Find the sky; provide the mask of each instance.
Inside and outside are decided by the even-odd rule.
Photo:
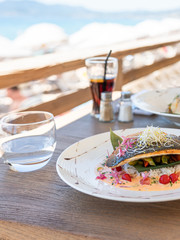
[[[48,4],[59,3],[74,6],[82,6],[87,8],[91,10],[102,11],[112,11],[135,10],[151,10],[155,11],[164,10],[168,10],[173,9],[180,8],[180,0],[35,0],[41,2]]]
[[[63,4],[73,6],[81,6],[87,8],[91,10],[107,12],[114,12],[128,10],[150,10],[154,11],[165,10],[171,10],[175,9],[180,8],[180,0],[33,0],[40,2],[48,4]],[[0,0],[0,2],[5,1],[7,0]],[[23,0],[21,1],[25,1],[27,0]]]

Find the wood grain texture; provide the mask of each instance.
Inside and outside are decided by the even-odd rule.
[[[132,81],[142,77],[146,76],[151,73],[158,70],[173,64],[179,61],[180,59],[180,55],[177,55],[177,56],[170,58],[161,60],[161,61],[156,62],[151,65],[142,67],[143,68],[135,69],[134,69],[123,74],[123,80],[122,85],[126,84]]]
[[[49,239],[58,240],[60,239],[65,240],[98,240],[98,238],[93,238],[86,236],[82,236],[68,233],[48,228],[26,225],[14,222],[10,222],[0,221],[0,240],[18,240],[16,239],[23,240],[45,240]]]
[[[123,61],[121,57],[119,60],[118,58],[118,74],[116,79],[115,84],[114,90],[116,91],[120,91],[122,88],[124,75],[123,77]]]
[[[74,70],[83,67],[85,64],[85,59],[89,57],[96,56],[105,56],[109,50],[109,46],[102,48],[95,48],[82,51],[80,52],[75,50],[65,54],[57,53],[49,54],[21,59],[11,60],[4,62],[0,62],[0,88],[10,87],[16,85],[23,83],[48,77],[52,75],[64,73],[64,72]],[[163,38],[159,38],[143,40],[138,40],[127,44],[123,43],[111,46],[113,51],[112,56],[119,58],[130,55],[159,48],[164,46],[176,44],[180,42],[180,35]]]
[[[132,240],[146,239],[151,240],[157,240],[161,239],[166,240],[172,239],[179,240],[180,232],[180,201],[157,203],[136,203],[118,202],[97,198],[84,194],[73,189],[64,183],[58,176],[56,172],[56,162],[58,157],[62,151],[74,143],[84,138],[103,132],[109,131],[110,127],[114,130],[135,127],[145,127],[148,125],[176,128],[172,123],[162,117],[158,117],[154,115],[150,117],[144,116],[135,116],[134,122],[130,123],[120,123],[116,121],[112,123],[102,123],[88,115],[62,128],[57,131],[57,146],[52,159],[45,167],[40,170],[28,173],[19,173],[10,171],[7,166],[0,162],[0,220],[0,236],[3,240],[16,239],[34,239],[65,239],[71,239],[76,240],[78,234],[80,239],[98,238],[105,240],[117,240],[121,239]]]
[[[35,106],[30,107],[22,110],[27,111],[48,111],[55,115],[58,115],[65,112],[70,110],[75,107],[92,99],[92,98],[89,86],[86,88],[85,88],[73,91],[66,93],[59,94],[59,96],[57,96],[52,100],[45,102],[42,103]]]

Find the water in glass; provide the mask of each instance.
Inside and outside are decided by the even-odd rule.
[[[14,126],[11,124],[7,125],[2,123],[1,126],[4,132],[6,132],[5,137],[1,145],[1,149],[3,153],[2,158],[4,162],[9,165],[10,169],[21,172],[27,172],[36,170],[41,168],[47,164],[51,158],[54,151],[56,145],[55,136],[55,128],[54,119],[49,120],[45,119],[44,123],[40,122],[32,124],[33,123],[28,123],[28,125],[21,125],[22,130],[20,130],[20,124],[14,124]],[[28,127],[32,125],[34,127]]]

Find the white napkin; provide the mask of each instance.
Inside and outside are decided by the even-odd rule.
[[[150,116],[154,114],[153,113],[137,108],[139,107],[133,106],[133,114],[142,115]]]

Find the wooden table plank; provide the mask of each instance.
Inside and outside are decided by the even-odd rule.
[[[58,239],[76,239],[77,234],[83,237],[78,239],[98,238],[110,240],[123,239],[130,240],[149,239],[147,240],[171,239],[175,240],[180,238],[180,200],[160,203],[127,203],[101,199],[78,192],[67,185],[59,178],[56,172],[56,162],[59,155],[62,151],[75,142],[92,135],[108,131],[110,127],[114,130],[135,127],[144,127],[153,123],[154,126],[177,128],[175,125],[161,117],[154,116],[150,117],[144,116],[136,116],[134,122],[125,124],[120,123],[116,121],[113,123],[102,123],[88,115],[62,128],[57,131],[57,147],[52,159],[49,164],[40,170],[28,173],[19,173],[10,171],[1,161],[0,166],[0,207],[0,218],[3,222],[0,222],[0,239],[27,239],[28,234],[32,234],[32,239],[43,239],[43,233],[47,231],[47,239],[56,239],[56,234],[54,238],[48,238],[51,231],[64,237]],[[16,234],[14,238],[10,236],[15,231]]]
[[[34,240],[44,240],[48,239],[59,240],[59,239],[64,240],[70,240],[68,239],[77,240],[85,240],[83,239],[90,240],[98,240],[97,238],[93,238],[85,236],[86,237],[82,236],[68,233],[62,231],[58,231],[53,229],[47,228],[28,225],[21,224],[13,222],[10,222],[0,221],[0,239],[3,240],[17,240],[17,239],[21,240],[25,240],[29,239]]]

